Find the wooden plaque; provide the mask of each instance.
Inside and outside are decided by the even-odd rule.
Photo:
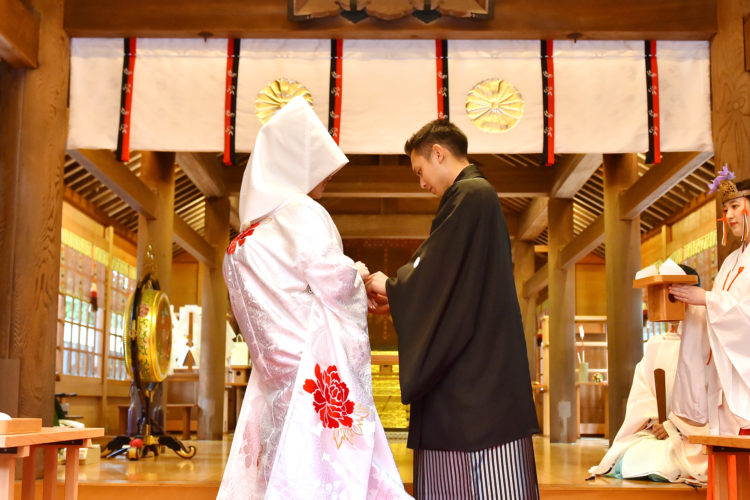
[[[494,0],[288,0],[288,16],[291,21],[308,21],[314,19],[339,15],[353,22],[357,22],[368,17],[372,17],[382,20],[390,21],[413,15],[424,22],[429,22],[442,16],[449,16],[461,18],[486,19],[491,19],[493,15]]]

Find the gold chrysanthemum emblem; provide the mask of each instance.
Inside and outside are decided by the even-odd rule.
[[[503,133],[515,127],[522,118],[525,106],[522,95],[513,85],[504,80],[496,79],[487,79],[475,85],[468,93],[466,100],[466,111],[469,118],[480,130],[492,133]]]
[[[271,82],[262,89],[258,94],[255,105],[257,115],[261,122],[265,124],[273,115],[295,97],[302,96],[312,107],[313,103],[310,91],[301,83],[291,80],[281,78]]]

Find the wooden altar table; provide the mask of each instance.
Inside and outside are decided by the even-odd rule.
[[[66,448],[65,487],[65,500],[76,500],[78,496],[78,473],[79,463],[78,456],[80,447],[90,447],[92,438],[103,436],[105,431],[101,428],[88,428],[78,429],[59,427],[46,427],[37,432],[29,433],[0,435],[0,498],[5,494],[8,500],[14,500],[15,460],[19,457],[23,460],[22,500],[30,500],[34,498],[36,448],[44,448],[43,500],[54,500],[56,492],[58,455],[58,449]]]
[[[715,500],[743,500],[750,499],[750,436],[689,436],[689,443],[703,444],[705,448],[705,453],[709,455],[708,498]]]

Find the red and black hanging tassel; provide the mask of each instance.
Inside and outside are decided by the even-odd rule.
[[[96,312],[98,309],[98,298],[96,280],[96,250],[94,250],[94,255],[92,256],[91,275],[91,284],[89,292],[89,304],[90,302],[92,312]]]
[[[136,38],[124,38],[124,52],[122,76],[121,98],[119,122],[116,156],[119,161],[127,163],[130,159],[130,149],[131,115],[133,88],[133,78],[136,53]]]
[[[340,141],[341,106],[342,90],[342,74],[343,66],[342,62],[343,54],[343,40],[339,39],[331,39],[331,54],[329,84],[330,93],[329,102],[329,115],[328,126],[329,132],[338,145]]]
[[[649,140],[649,149],[646,155],[646,163],[655,164],[661,162],[660,139],[659,96],[658,71],[657,58],[657,44],[655,40],[645,41],[645,55],[647,94],[648,116]]]
[[[438,119],[442,119],[449,120],[449,107],[448,52],[448,44],[447,40],[436,40],[436,72],[437,94],[437,101]]]
[[[541,161],[542,165],[549,166],[553,165],[555,161],[554,152],[554,76],[553,51],[553,40],[541,40],[541,58],[543,98],[543,151]]]
[[[236,163],[235,141],[236,133],[236,118],[237,96],[238,72],[240,57],[240,39],[228,39],[227,50],[225,100],[224,127],[224,146],[223,163],[226,165],[232,165]]]

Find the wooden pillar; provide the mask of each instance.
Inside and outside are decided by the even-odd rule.
[[[536,301],[535,296],[529,297],[523,297],[523,284],[535,274],[535,263],[534,242],[514,240],[511,243],[512,247],[515,285],[523,323],[531,381],[536,380],[536,348],[537,340]]]
[[[228,302],[227,289],[223,278],[222,267],[224,252],[229,242],[229,202],[227,197],[206,199],[205,232],[205,240],[216,249],[215,266],[201,265],[202,285],[201,349],[200,356],[198,408],[198,439],[221,439],[223,430],[223,416],[225,367],[226,317]]]
[[[717,33],[711,41],[711,59],[712,122],[715,170],[719,171],[725,163],[737,174],[737,180],[750,179],[750,74],[746,69],[746,57],[750,57],[750,38],[746,38],[743,32],[743,17],[750,12],[750,0],[718,0],[717,5]],[[719,265],[740,243],[730,232],[727,247],[721,245],[721,222],[717,226],[719,238],[718,249]],[[717,201],[717,218],[721,216],[721,204]]]
[[[173,245],[174,189],[174,166],[175,154],[160,152],[143,152],[140,179],[155,192],[157,199],[156,219],[149,219],[145,216],[139,215],[138,232],[137,267],[139,278],[143,276],[146,254],[149,243],[153,250],[155,270],[161,288],[168,296],[170,291]]]
[[[604,184],[605,226],[607,307],[609,410],[609,437],[613,439],[624,419],[627,400],[632,383],[635,364],[643,358],[642,289],[633,289],[632,284],[635,274],[641,268],[640,235],[640,216],[630,219],[620,219],[619,195],[638,179],[637,155],[633,154],[604,154]]]
[[[550,316],[549,320],[550,336],[549,342],[550,372],[547,377],[550,397],[550,441],[556,443],[571,443],[576,441],[577,436],[576,421],[577,412],[575,386],[575,336],[574,332],[575,310],[575,266],[562,267],[559,254],[562,248],[573,239],[573,199],[550,198],[549,203],[549,229],[548,268],[549,272],[548,287]]]
[[[53,424],[55,381],[55,353],[57,325],[64,165],[67,124],[67,102],[70,53],[69,40],[63,29],[63,0],[30,0],[25,3],[34,11],[40,22],[39,43],[39,66],[35,69],[17,69],[0,60],[0,359],[19,360],[0,364],[14,367],[18,387],[17,416],[42,418],[45,427]],[[7,382],[6,374],[0,374],[0,381]]]
[[[153,269],[159,282],[160,288],[169,298],[172,270],[174,199],[174,174],[175,154],[164,152],[143,152],[140,178],[157,196],[156,216],[153,220],[139,214],[138,223],[137,273],[140,280],[144,275],[149,245],[153,254]],[[155,434],[165,432],[165,423],[167,403],[166,381],[160,385],[155,394],[152,414],[158,424],[154,429]],[[139,410],[139,401],[131,393],[131,402]],[[136,429],[134,422],[130,422],[129,428]]]
[[[102,390],[102,394],[100,408],[101,420],[106,433],[110,433],[107,416],[109,406],[108,402],[109,376],[109,334],[111,327],[111,321],[110,314],[105,314],[103,324],[103,332],[104,337],[103,342],[102,372],[101,376]],[[109,313],[111,307],[112,287],[112,270],[114,262],[114,226],[107,226],[105,229],[105,236],[107,243],[107,253],[108,257],[107,261],[103,307],[105,312]]]

